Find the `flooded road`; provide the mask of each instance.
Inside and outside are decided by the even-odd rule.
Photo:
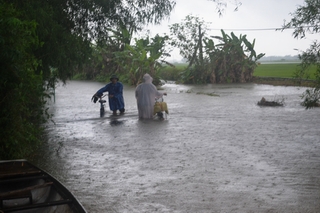
[[[112,116],[108,110],[104,118],[99,118],[99,105],[91,102],[92,95],[105,84],[95,82],[69,81],[66,86],[59,86],[56,91],[56,101],[50,105],[50,112],[54,114],[53,118],[54,122],[47,125],[48,137],[43,153],[35,163],[49,172],[66,185],[90,213],[120,212],[135,213],[166,212],[170,213],[253,212],[320,212],[320,142],[319,119],[320,109],[306,110],[300,105],[300,96],[306,88],[248,84],[212,85],[199,86],[167,84],[162,87],[169,94],[164,98],[168,105],[169,115],[166,121],[139,121],[133,87],[125,86],[124,93],[126,112],[124,116]],[[257,103],[263,96],[268,100],[284,100],[285,107],[258,107]]]

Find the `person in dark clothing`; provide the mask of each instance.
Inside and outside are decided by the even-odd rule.
[[[101,98],[104,92],[108,92],[109,107],[112,112],[113,110],[113,114],[116,115],[118,109],[122,115],[125,111],[125,107],[123,95],[123,85],[120,81],[119,83],[119,79],[117,76],[113,75],[110,79],[110,83],[109,83],[100,89],[93,95],[92,99],[95,104],[99,98]]]

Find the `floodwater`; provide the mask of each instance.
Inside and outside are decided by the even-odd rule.
[[[56,91],[56,102],[50,104],[50,112],[54,114],[53,119],[55,123],[49,122],[47,126],[48,138],[36,164],[49,172],[62,182],[81,202],[88,212],[139,213],[164,212],[169,213],[254,212],[320,212],[320,152],[319,109],[305,110],[300,104],[301,100],[300,96],[306,88],[250,84],[208,85],[203,86],[167,84],[162,87],[169,95],[164,97],[169,109],[167,120],[138,120],[137,110],[134,95],[134,87],[125,86],[124,93],[126,108],[126,115],[112,116],[109,110],[103,118],[99,118],[99,105],[91,102],[91,96],[105,84],[95,82],[69,81],[66,86],[60,85]],[[256,104],[263,96],[268,100],[284,100],[285,107],[261,107]]]

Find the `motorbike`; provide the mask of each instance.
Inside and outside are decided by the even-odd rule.
[[[163,97],[162,97],[158,99],[155,99],[154,112],[154,116],[160,120],[167,120],[167,116],[169,113],[167,105],[166,101],[165,103]]]
[[[91,100],[95,103],[98,101],[100,104],[100,117],[104,117],[105,113],[105,105],[107,101],[104,99],[103,98],[107,95],[104,95],[100,97],[99,97],[95,95],[94,95]]]

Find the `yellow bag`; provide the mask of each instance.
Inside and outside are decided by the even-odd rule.
[[[164,111],[168,114],[169,114],[167,106],[167,103],[165,102],[156,102],[154,106],[154,114],[158,113],[156,112],[160,112]]]

